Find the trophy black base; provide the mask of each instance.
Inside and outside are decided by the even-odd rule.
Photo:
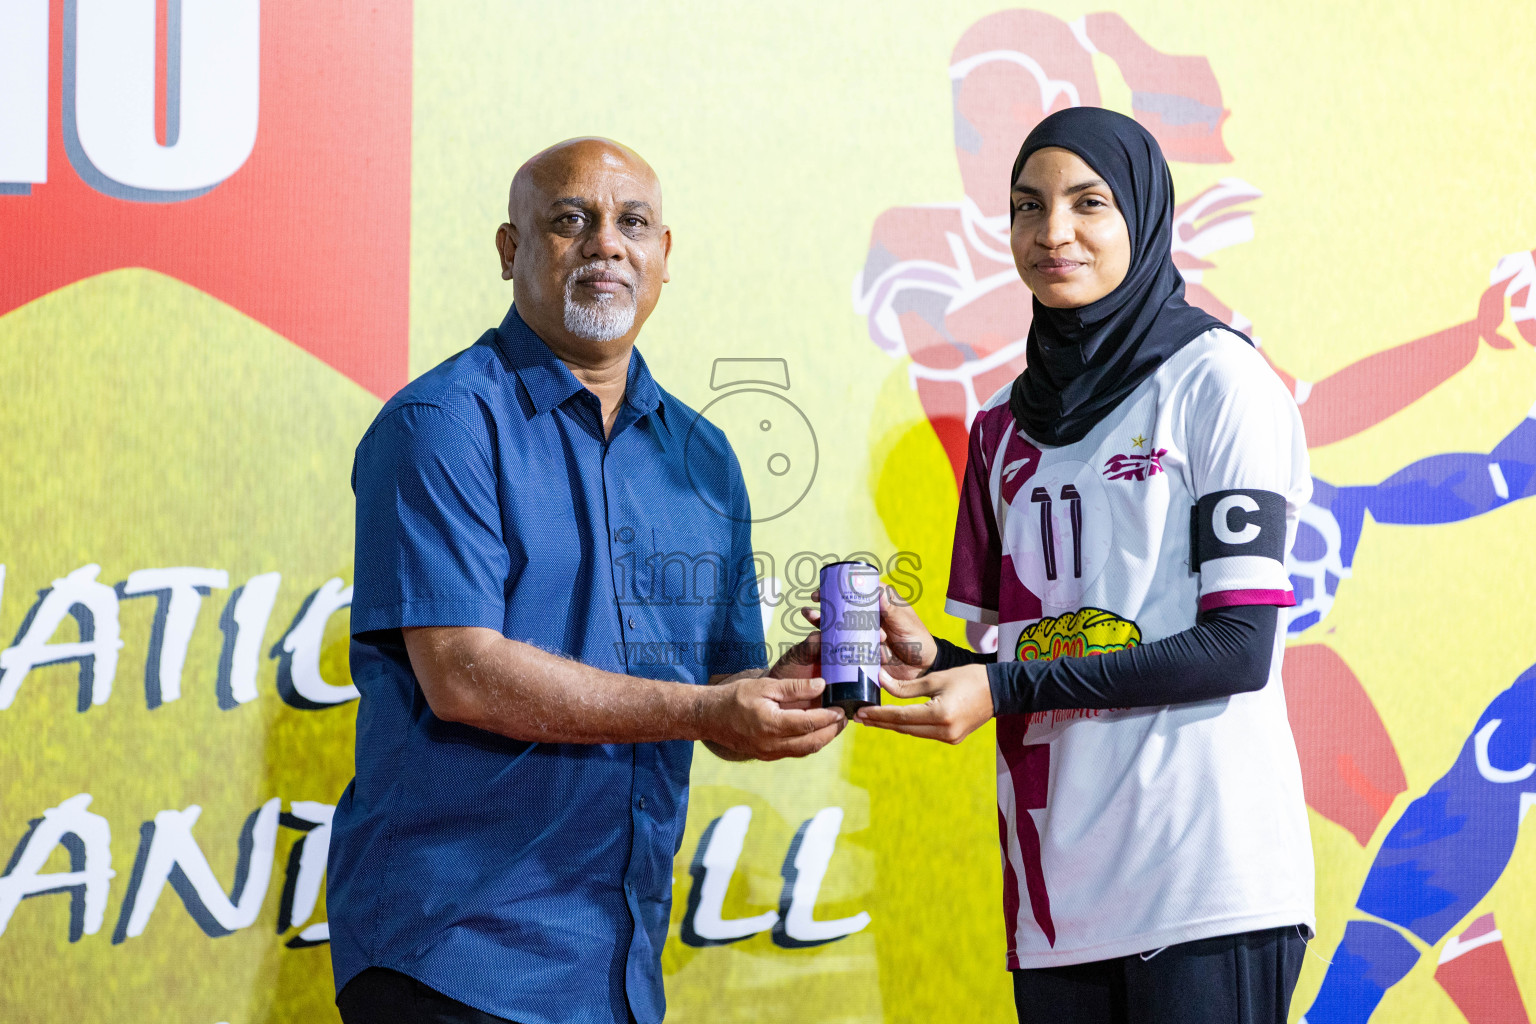
[[[850,719],[861,707],[878,706],[881,702],[881,689],[877,681],[861,670],[857,680],[843,683],[829,683],[823,692],[823,707],[840,707]]]

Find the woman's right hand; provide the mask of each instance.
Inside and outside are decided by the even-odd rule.
[[[882,635],[882,664],[885,672],[894,679],[902,681],[914,679],[924,674],[933,665],[938,649],[935,640],[912,607],[896,595],[890,587],[882,587],[880,602],[880,619]]]
[[[911,606],[896,595],[890,586],[882,586],[880,592],[880,631],[882,668],[894,679],[904,681],[920,677],[932,666],[938,650],[936,641]],[[821,627],[819,606],[801,608],[802,615],[815,626]],[[819,601],[819,589],[811,594],[812,601]]]

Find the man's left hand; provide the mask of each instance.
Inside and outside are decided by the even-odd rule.
[[[910,705],[888,705],[864,707],[857,712],[855,720],[861,724],[956,744],[994,716],[994,707],[986,667],[980,664],[963,666],[908,680],[898,680],[882,669],[880,681],[883,688],[894,696],[902,698],[929,697],[925,703]]]

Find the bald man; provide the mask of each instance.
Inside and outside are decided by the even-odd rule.
[[[516,301],[499,327],[407,386],[386,404],[358,446],[353,473],[357,518],[350,668],[359,692],[355,777],[335,808],[328,871],[328,908],[338,1002],[345,1024],[416,1021],[655,1023],[665,1012],[659,957],[668,929],[673,862],[683,834],[693,740],[733,759],[806,756],[830,742],[845,724],[841,710],[820,708],[814,652],[802,650],[767,673],[744,481],[724,435],[655,383],[635,343],[667,280],[671,240],[656,174],[634,151],[605,139],[573,139],[540,152],[517,171],[496,246]]]

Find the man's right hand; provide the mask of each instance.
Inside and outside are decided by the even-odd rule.
[[[806,756],[820,750],[840,733],[848,721],[840,708],[803,707],[821,694],[824,684],[820,678],[778,678],[762,676],[740,678],[703,689],[705,742],[743,757],[766,761]]]

